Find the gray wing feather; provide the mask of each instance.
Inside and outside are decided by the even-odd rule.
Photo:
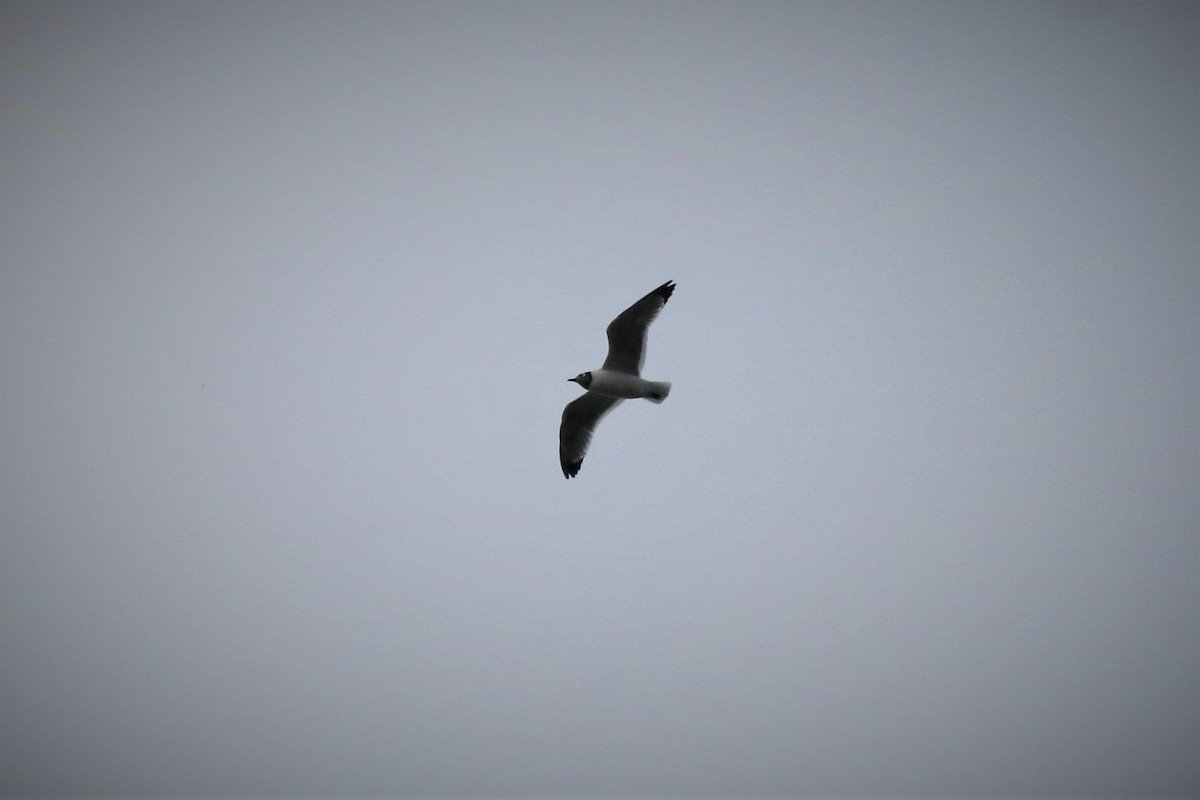
[[[560,462],[565,477],[569,479],[578,473],[595,428],[601,419],[623,401],[619,398],[602,395],[589,391],[567,405],[564,410],[560,427]]]
[[[607,328],[609,351],[602,369],[638,375],[645,360],[646,338],[649,327],[673,293],[675,286],[672,281],[668,281],[639,300],[615,318]]]

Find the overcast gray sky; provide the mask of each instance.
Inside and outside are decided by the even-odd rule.
[[[1200,794],[1200,11],[1195,3],[151,3],[0,5],[0,794],[91,795],[1151,795]],[[580,389],[565,379],[601,363],[610,318],[668,278],[679,287],[652,330],[645,375],[675,384],[666,403],[628,402],[603,422],[578,479],[565,482],[556,457],[559,414]]]

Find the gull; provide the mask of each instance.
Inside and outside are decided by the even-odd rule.
[[[609,324],[606,331],[609,344],[607,358],[599,370],[584,372],[567,381],[579,383],[587,392],[565,406],[560,427],[560,462],[565,478],[575,477],[579,471],[595,428],[602,418],[625,399],[644,398],[657,404],[667,398],[672,383],[648,381],[639,376],[645,359],[646,339],[649,327],[673,293],[676,284],[669,280],[627,308]]]

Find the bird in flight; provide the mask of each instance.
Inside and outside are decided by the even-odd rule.
[[[594,430],[602,418],[625,399],[644,398],[656,404],[667,398],[672,383],[648,381],[639,376],[645,357],[647,330],[673,293],[676,284],[668,281],[646,295],[616,317],[606,329],[609,346],[607,358],[599,370],[584,372],[568,380],[579,384],[587,392],[565,406],[560,427],[560,462],[565,478],[575,477],[579,471]]]

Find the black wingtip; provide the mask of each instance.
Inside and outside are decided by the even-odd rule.
[[[673,281],[669,280],[656,289],[653,293],[661,297],[664,303],[665,304],[670,298],[676,287]]]
[[[577,461],[568,463],[569,462],[562,462],[562,466],[564,477],[568,479],[576,476],[580,469],[583,460],[582,458]]]

